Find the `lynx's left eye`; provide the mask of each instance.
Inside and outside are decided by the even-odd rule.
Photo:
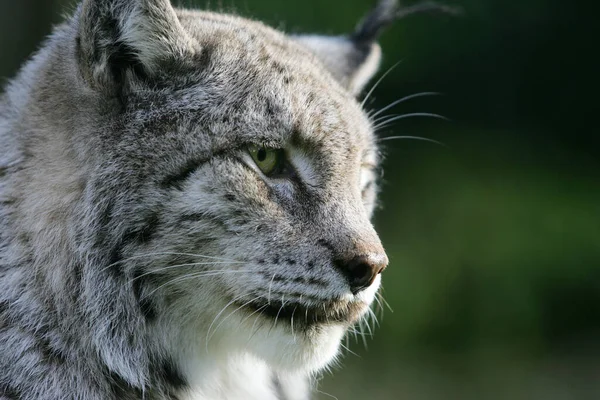
[[[251,145],[248,150],[254,161],[259,168],[264,174],[268,176],[272,175],[277,172],[281,165],[284,157],[283,150],[279,149],[268,148],[263,146],[259,146]]]

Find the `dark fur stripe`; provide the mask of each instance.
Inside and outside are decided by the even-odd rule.
[[[121,377],[117,374],[112,372],[108,374],[108,379],[110,383],[110,387],[115,400],[127,400],[140,399],[144,398],[144,394],[142,390],[138,388],[132,386]]]
[[[147,243],[152,240],[160,224],[160,221],[158,212],[150,212],[144,219],[141,227],[134,229],[132,229],[124,235],[122,240],[123,244],[134,242],[141,244]]]
[[[187,382],[174,363],[169,359],[164,359],[161,363],[156,372],[161,379],[174,390],[182,390],[188,386]]]
[[[151,211],[144,219],[140,227],[128,230],[123,236],[117,245],[115,245],[111,251],[108,265],[110,266],[109,271],[116,277],[122,277],[123,273],[122,263],[124,247],[131,243],[142,244],[148,243],[154,236],[160,225],[159,213],[155,211]]]
[[[113,277],[118,279],[123,277],[123,269],[121,263],[123,257],[122,250],[123,244],[119,243],[118,245],[114,246],[110,253],[107,266],[107,270],[110,272]]]
[[[13,387],[7,386],[4,386],[0,387],[0,400],[25,400],[24,394],[18,389]]]
[[[183,190],[185,181],[199,168],[202,163],[194,160],[190,160],[184,165],[180,169],[180,170],[165,177],[161,180],[160,185],[164,188],[168,189],[172,189]]]
[[[136,300],[143,315],[147,322],[153,322],[157,317],[157,311],[151,299],[146,298],[143,292],[143,287],[148,285],[148,279],[146,276],[142,276],[144,271],[138,270],[133,274],[133,292]]]
[[[63,364],[67,362],[67,358],[65,354],[54,346],[52,344],[48,338],[44,337],[37,340],[36,345],[36,349],[37,351],[43,359],[45,363],[52,364]]]

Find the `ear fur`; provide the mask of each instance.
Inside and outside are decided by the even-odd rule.
[[[96,89],[113,90],[121,84],[127,72],[131,71],[141,76],[151,76],[156,73],[161,63],[174,58],[180,58],[188,54],[193,54],[197,47],[181,25],[169,0],[84,0],[78,11],[78,59],[83,77]]]
[[[372,77],[378,70],[381,58],[381,50],[379,44],[372,42],[358,43],[347,37],[341,36],[336,37],[313,35],[296,36],[294,39],[312,51],[334,77],[340,83],[354,95],[358,95]]]
[[[380,0],[374,9],[360,23],[354,33],[348,36],[333,37],[313,35],[302,35],[293,37],[299,42],[312,51],[323,63],[336,79],[354,95],[359,95],[369,81],[377,71],[381,58],[381,50],[376,41],[383,30],[397,20],[411,14],[427,11],[440,11],[448,13],[458,13],[459,10],[429,1],[425,1],[409,7],[401,8],[396,0]]]

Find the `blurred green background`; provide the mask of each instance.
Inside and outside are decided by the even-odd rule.
[[[319,399],[600,399],[600,138],[595,117],[599,114],[596,51],[598,13],[592,6],[558,0],[453,0],[466,11],[462,17],[426,13],[404,19],[386,32],[381,41],[385,56],[381,72],[402,61],[375,90],[367,108],[378,109],[403,96],[425,91],[443,92],[442,96],[417,98],[398,105],[389,113],[434,112],[450,117],[450,122],[423,118],[405,119],[378,133],[382,137],[397,135],[421,136],[443,142],[446,147],[415,140],[384,140],[384,185],[376,223],[392,262],[384,277],[385,297],[393,311],[385,309],[372,339],[353,341],[339,366],[321,378]],[[373,3],[367,0],[258,0],[213,2],[184,0],[180,3],[206,9],[230,11],[259,19],[290,32],[341,34],[349,32]],[[73,2],[58,0],[0,0],[0,78],[11,76],[64,13],[74,8]]]

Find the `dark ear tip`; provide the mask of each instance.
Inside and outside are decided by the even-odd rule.
[[[356,43],[374,42],[386,27],[390,25],[397,20],[413,14],[424,12],[440,12],[452,15],[462,15],[464,10],[460,7],[444,5],[433,1],[423,1],[407,7],[401,7],[396,0],[380,0],[374,8],[359,24],[355,32],[351,35],[351,39]]]
[[[444,4],[437,3],[436,1],[423,1],[411,6],[398,9],[396,13],[396,20],[404,17],[410,15],[423,12],[438,12],[446,14],[458,16],[464,14],[464,9],[459,6],[451,6]]]

